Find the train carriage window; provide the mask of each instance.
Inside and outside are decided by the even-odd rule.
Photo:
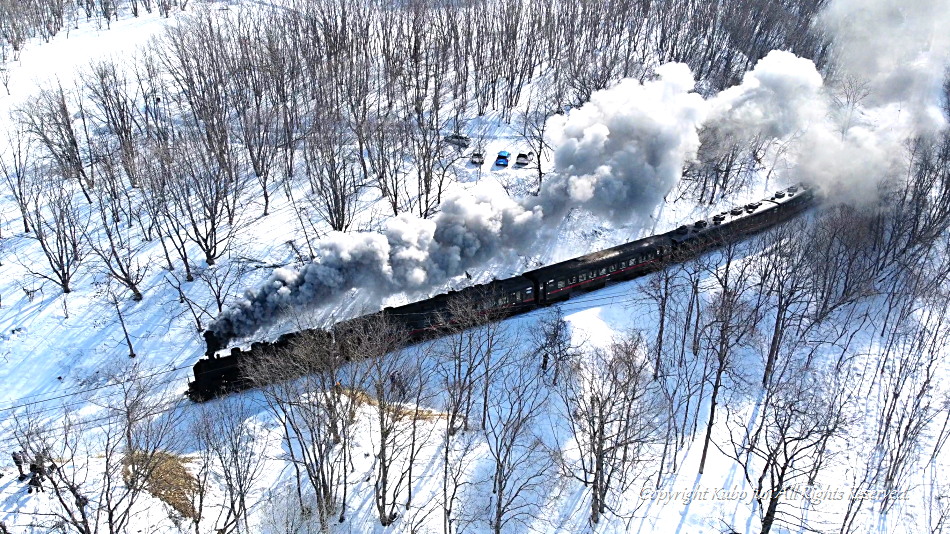
[[[606,268],[602,268],[600,272],[601,275],[605,275],[607,274],[607,270]]]
[[[527,296],[529,296],[532,294],[533,290],[531,287],[530,287],[524,289],[524,291]]]
[[[589,278],[594,279],[597,275],[596,271],[591,271],[589,274]]]
[[[564,280],[558,280],[557,284],[557,288],[560,289],[564,288],[565,287],[565,283]]]
[[[612,272],[616,271],[617,270],[616,265],[610,265],[609,267],[609,271]]]
[[[587,280],[587,274],[585,273],[580,275],[579,274],[579,278],[581,282],[583,282]]]
[[[576,284],[577,282],[577,276],[575,276],[571,278],[569,282],[571,284]]]

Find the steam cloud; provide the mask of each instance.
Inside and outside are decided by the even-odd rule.
[[[557,174],[547,179],[538,199],[547,217],[559,219],[569,207],[580,206],[596,214],[616,220],[628,220],[638,215],[648,216],[676,183],[686,161],[694,156],[699,146],[698,127],[703,121],[706,105],[700,95],[690,92],[695,84],[692,74],[684,64],[667,64],[657,68],[658,80],[641,84],[634,80],[624,80],[612,88],[593,94],[590,102],[563,116],[552,117],[547,125],[552,134],[550,142],[555,148],[555,166]]]
[[[944,103],[941,90],[950,58],[950,35],[946,30],[950,17],[950,0],[834,0],[821,15],[820,22],[835,39],[837,78],[831,97],[822,101],[829,110],[823,126],[810,129],[802,138],[795,168],[828,192],[845,200],[864,202],[874,200],[875,184],[881,177],[902,173],[906,166],[906,142],[915,137],[932,135],[945,128],[946,120],[941,108]]]
[[[450,196],[442,203],[440,213],[428,221],[405,213],[389,221],[383,231],[348,234],[335,232],[316,245],[317,259],[300,270],[277,269],[266,283],[257,289],[247,291],[243,299],[220,316],[210,327],[222,341],[251,334],[261,327],[271,324],[288,310],[324,301],[351,287],[370,286],[389,292],[425,287],[459,274],[491,257],[510,250],[513,244],[526,242],[536,236],[541,226],[541,208],[525,208],[507,197],[479,191],[472,194],[457,194]]]
[[[273,323],[288,309],[312,306],[355,286],[371,286],[384,293],[424,288],[458,275],[492,257],[512,253],[532,243],[542,230],[556,226],[568,208],[579,207],[617,222],[649,215],[676,184],[686,163],[694,159],[700,143],[698,132],[702,127],[729,141],[763,138],[781,140],[789,172],[797,180],[807,180],[844,198],[866,201],[875,179],[901,166],[901,145],[911,136],[936,132],[944,127],[939,91],[950,50],[950,38],[944,30],[950,20],[950,2],[883,0],[870,5],[863,0],[835,0],[822,15],[821,23],[836,36],[838,64],[846,79],[830,90],[812,62],[783,51],[772,51],[744,76],[742,83],[706,100],[693,92],[694,80],[685,64],[659,66],[656,80],[641,83],[628,79],[593,95],[590,102],[548,123],[557,174],[548,176],[538,196],[522,203],[486,190],[451,195],[443,202],[439,214],[429,221],[407,214],[391,219],[380,233],[332,234],[317,244],[317,258],[299,271],[278,268],[264,285],[249,292],[210,326],[222,342],[245,336]],[[841,86],[852,89],[841,98]]]

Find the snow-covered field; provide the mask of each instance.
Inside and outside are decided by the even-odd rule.
[[[940,131],[935,102],[905,102],[908,112],[885,96],[854,112],[856,126],[828,138],[831,110],[808,100],[823,93],[822,80],[810,62],[778,52],[738,86],[706,100],[692,92],[691,75],[683,66],[663,67],[661,79],[641,84],[633,80],[593,96],[594,105],[574,110],[555,129],[554,159],[543,162],[558,168],[538,197],[532,196],[537,170],[493,167],[495,152],[529,152],[527,140],[496,111],[470,119],[464,132],[483,141],[485,165],[455,162],[456,179],[444,196],[466,209],[475,197],[496,199],[505,210],[529,212],[538,206],[562,216],[543,220],[529,239],[514,238],[425,284],[369,284],[335,293],[320,305],[297,310],[236,341],[243,343],[352,316],[525,270],[664,231],[732,206],[763,198],[801,172],[808,172],[827,190],[859,199],[869,194],[855,178],[870,168],[894,166],[893,154],[851,165],[846,160],[865,149],[876,154],[904,142],[907,130]],[[567,383],[540,369],[536,334],[552,312],[541,310],[502,322],[497,333],[507,349],[484,358],[494,377],[484,390],[485,410],[473,409],[471,430],[449,431],[450,340],[436,340],[339,371],[353,416],[346,443],[329,453],[347,482],[327,532],[491,532],[498,496],[515,490],[501,532],[757,532],[763,528],[752,479],[735,458],[740,429],[755,424],[766,401],[761,390],[736,388],[717,418],[703,472],[699,475],[708,400],[692,406],[695,427],[674,452],[634,446],[643,466],[618,474],[607,511],[596,525],[591,523],[591,488],[565,473],[582,471],[577,437],[566,422],[577,409]],[[138,252],[151,267],[141,284],[143,300],[111,299],[107,275],[92,269],[79,270],[68,295],[35,274],[45,261],[37,241],[22,231],[18,207],[5,189],[0,197],[0,468],[0,518],[11,532],[74,532],[58,519],[64,510],[78,511],[69,492],[29,494],[8,455],[20,447],[38,447],[28,436],[76,445],[73,457],[54,448],[54,461],[89,488],[121,480],[122,462],[89,444],[121,443],[112,418],[140,384],[147,386],[142,403],[165,403],[149,428],[200,479],[202,461],[223,462],[213,436],[194,431],[203,427],[235,439],[231,454],[250,467],[243,532],[317,532],[315,496],[305,491],[299,503],[300,463],[294,463],[272,400],[259,390],[198,406],[182,399],[194,363],[205,352],[196,317],[205,328],[218,316],[210,286],[196,280],[180,287],[200,311],[181,302],[179,273],[162,269],[162,248],[153,241]],[[805,336],[814,348],[808,358],[828,382],[812,384],[819,396],[848,395],[849,427],[823,449],[822,469],[787,488],[775,532],[839,532],[856,491],[871,490],[849,532],[939,532],[950,527],[949,453],[942,446],[950,402],[945,382],[950,370],[940,331],[931,333],[933,364],[892,391],[873,378],[893,371],[878,358],[902,343],[878,333],[892,312],[884,296],[872,296]],[[0,117],[30,103],[38,88],[69,81],[92,60],[109,58],[124,62],[186,12],[169,18],[120,16],[107,31],[85,21],[45,43],[31,41],[10,70],[9,96],[0,91]],[[678,197],[680,168],[698,146],[697,126],[711,123],[734,124],[733,136],[753,126],[816,148],[813,158],[795,159],[778,143],[762,157],[771,163],[745,189],[706,205]],[[582,364],[623,336],[639,331],[648,348],[661,324],[656,301],[648,296],[658,279],[647,277],[576,297],[560,306]],[[247,271],[227,291],[234,310],[239,294],[268,280],[275,266],[298,267],[303,242],[294,207],[282,192],[275,191],[269,216],[253,208],[218,266],[196,265],[196,271],[215,273],[240,263]],[[896,504],[881,514],[875,487],[861,481],[866,460],[890,451],[873,440],[878,413],[892,395],[903,403],[917,400],[929,406],[921,437],[901,469]],[[163,500],[144,493],[132,509],[123,533],[215,532],[235,508],[222,467],[210,471],[201,524],[191,524]],[[411,465],[414,473],[391,493],[396,522],[380,526],[377,494],[381,444],[386,442],[399,470]],[[742,384],[763,365],[772,317],[766,313],[737,351],[730,379]],[[626,191],[607,185],[638,165],[669,193],[631,205]],[[386,234],[391,216],[376,190],[366,192],[354,228]],[[397,371],[419,386],[418,404],[396,401],[384,408],[379,384],[396,383]],[[704,305],[715,307],[718,268],[710,268],[697,278]],[[763,248],[750,243],[736,249],[736,265],[754,265]],[[515,455],[506,491],[498,491],[498,456]],[[443,522],[449,470],[457,487],[452,524]],[[599,142],[603,126],[625,132],[626,149]],[[659,421],[647,399],[625,417]],[[511,434],[515,406],[528,413],[521,433]],[[648,166],[639,147],[653,143],[660,156]],[[828,16],[837,21],[855,7],[842,0]],[[352,244],[355,236],[327,234],[326,242]],[[651,392],[663,382],[647,375],[639,385]],[[929,311],[915,308],[909,315],[923,323]],[[221,413],[237,418],[213,424],[208,422]],[[941,39],[931,53],[944,62]],[[104,505],[90,489],[93,509]],[[645,360],[652,354],[645,348],[635,354]],[[836,326],[850,338],[834,338]]]

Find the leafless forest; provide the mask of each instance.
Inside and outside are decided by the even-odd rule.
[[[344,521],[368,487],[378,523],[413,532],[436,525],[446,534],[481,528],[497,533],[543,528],[542,511],[563,487],[583,487],[590,524],[638,515],[629,497],[668,484],[691,448],[702,448],[699,475],[715,450],[735,461],[755,497],[758,533],[801,528],[844,534],[867,532],[878,518],[903,505],[898,496],[942,465],[950,430],[946,348],[950,331],[950,135],[912,140],[906,147],[907,173],[878,182],[879,203],[857,207],[826,198],[818,211],[751,239],[665,268],[644,279],[628,296],[631,309],[655,318],[656,329],[627,331],[603,348],[572,338],[561,309],[549,308],[527,333],[505,322],[474,318],[473,302],[455,302],[453,330],[428,346],[406,348],[390,325],[368,322],[334,339],[314,336],[254,370],[261,378],[261,392],[189,407],[150,395],[156,378],[144,360],[110,379],[122,390],[100,402],[100,414],[89,420],[65,408],[48,426],[32,413],[17,418],[16,438],[32,457],[42,452],[64,467],[47,473],[55,512],[36,521],[56,532],[124,534],[145,494],[156,494],[159,476],[188,455],[189,480],[168,502],[168,517],[182,533],[327,532]],[[328,232],[364,229],[359,214],[368,198],[383,198],[389,214],[435,215],[460,155],[443,140],[475,116],[497,111],[542,155],[546,119],[579,105],[623,77],[649,79],[662,62],[685,62],[696,75],[700,92],[711,94],[733,85],[768,51],[780,48],[813,59],[829,79],[836,79],[832,40],[813,23],[825,1],[787,0],[542,2],[538,1],[306,2],[293,6],[219,10],[192,2],[1,0],[4,55],[11,59],[31,37],[50,38],[78,16],[107,24],[120,13],[190,11],[128,65],[96,61],[71,81],[44,88],[31,104],[16,111],[1,167],[5,190],[20,209],[15,231],[37,241],[45,261],[28,265],[36,281],[22,283],[27,295],[41,282],[71,293],[78,273],[96,272],[124,330],[123,303],[143,299],[143,280],[159,272],[180,297],[177,303],[199,332],[238,294],[254,260],[231,253],[244,228],[268,216],[276,202],[292,205],[299,237],[293,245],[301,263],[315,255],[309,244]],[[682,200],[706,204],[747,187],[767,167],[761,156],[774,140],[735,142],[709,130],[675,193]],[[799,502],[782,499],[782,490],[798,484],[814,488],[846,471],[849,486],[886,496],[827,501],[820,524],[806,523]],[[950,529],[950,486],[933,476],[915,533]],[[267,488],[264,451],[276,439],[284,454],[274,460],[291,474],[286,488]],[[372,435],[372,480],[354,475],[354,456]],[[438,482],[436,500],[424,503],[413,493],[421,477]],[[280,423],[266,432],[247,422],[261,410]],[[342,354],[385,354],[389,356],[346,366]],[[862,97],[853,84],[839,91],[843,106]],[[474,481],[465,474],[477,463],[485,476]]]

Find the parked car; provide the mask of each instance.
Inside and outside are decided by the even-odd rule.
[[[495,165],[502,167],[506,167],[509,165],[510,153],[507,151],[500,151],[497,156],[495,161]]]
[[[526,165],[532,161],[534,156],[533,151],[528,153],[519,153],[516,158],[516,165],[522,166]]]
[[[445,142],[462,148],[466,148],[471,144],[471,139],[467,136],[460,134],[452,134],[444,137]]]
[[[479,165],[483,164],[485,160],[484,153],[480,152],[475,152],[471,154],[470,161],[473,164]]]

